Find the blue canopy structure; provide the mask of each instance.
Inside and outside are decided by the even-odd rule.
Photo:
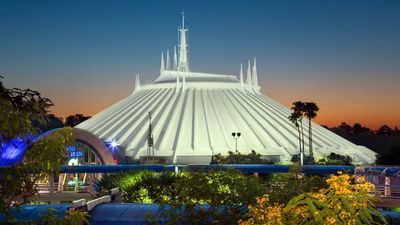
[[[53,204],[49,205],[45,204],[47,205],[23,205],[18,208],[19,209],[15,208],[12,209],[12,213],[18,222],[19,221],[37,221],[41,216],[46,214],[47,213],[49,209],[55,209],[54,214],[58,217],[65,217],[65,214],[68,209],[71,208],[71,204]],[[6,215],[4,214],[0,214],[0,221],[6,221]]]

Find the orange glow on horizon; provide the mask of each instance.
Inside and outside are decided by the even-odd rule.
[[[261,83],[262,89],[262,93],[272,98],[286,107],[291,107],[292,102],[299,100],[316,102],[320,109],[318,116],[314,119],[316,123],[330,127],[338,126],[341,122],[345,122],[351,125],[358,123],[375,130],[385,124],[393,128],[396,126],[400,127],[400,106],[395,104],[399,96],[393,95],[387,96],[387,93],[370,87],[363,89],[351,83],[345,84],[337,84],[321,85],[316,82],[309,84],[302,82],[289,83],[284,81],[271,79],[267,82]],[[43,91],[43,95],[47,96],[53,100],[55,105],[50,111],[57,116],[65,118],[69,115],[78,114],[78,113],[92,116],[131,94],[133,83],[122,83],[124,82],[108,86],[103,86],[100,94],[97,89],[95,84],[88,88],[75,87],[75,92],[67,91],[67,89],[59,88]],[[307,92],[303,91],[303,87],[312,86]],[[120,87],[116,92],[114,85]],[[63,96],[58,94],[63,92]]]

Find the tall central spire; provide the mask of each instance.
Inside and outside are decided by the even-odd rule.
[[[178,30],[180,33],[180,37],[179,54],[179,58],[178,71],[190,72],[189,71],[191,70],[189,68],[187,43],[186,38],[186,32],[189,30],[185,28],[185,16],[183,11],[182,13],[182,27],[179,29]]]

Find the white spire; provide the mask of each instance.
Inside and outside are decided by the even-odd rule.
[[[241,62],[240,67],[240,85],[243,90],[243,83],[244,85],[243,76],[243,66]]]
[[[165,68],[164,60],[163,53],[161,53],[161,61],[160,70],[164,70]]]
[[[139,90],[141,87],[139,74],[136,74],[135,83],[134,89],[133,93]]]
[[[191,70],[189,69],[188,54],[186,36],[186,32],[189,30],[185,28],[185,23],[184,25],[185,19],[185,17],[183,11],[182,13],[182,26],[180,30],[179,28],[180,36],[180,43],[179,48],[180,46],[179,53],[179,58],[178,71],[183,71],[188,72]]]
[[[251,86],[252,85],[251,78],[251,68],[250,61],[249,59],[248,63],[246,79],[246,84]]]
[[[254,58],[254,62],[252,72],[252,79],[253,85],[254,87],[258,87],[258,82],[257,73],[256,58]]]
[[[173,66],[173,70],[177,70],[177,57],[176,46],[174,46],[174,51]]]
[[[169,53],[169,49],[167,49],[166,58],[166,65],[165,66],[166,70],[170,70],[171,69],[170,66],[170,60]]]

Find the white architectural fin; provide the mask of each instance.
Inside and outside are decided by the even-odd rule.
[[[252,72],[252,79],[253,85],[256,89],[258,87],[258,83],[257,70],[256,62],[256,58],[254,58],[254,62]]]
[[[188,57],[188,48],[186,38],[186,32],[189,30],[185,28],[185,17],[183,11],[182,13],[182,26],[179,30],[180,34],[180,43],[179,48],[180,46],[179,53],[179,58],[178,71],[190,72],[189,66]]]
[[[165,70],[165,66],[163,53],[161,53],[161,61],[160,70]]]
[[[169,48],[168,50],[167,48],[166,59],[166,63],[165,68],[166,70],[170,70],[171,69],[170,64],[170,63]]]
[[[133,93],[139,90],[141,87],[139,74],[136,74],[135,82],[134,86],[134,90]]]
[[[249,59],[248,64],[246,78],[246,84],[250,86],[252,86],[251,77],[251,66],[250,61]]]
[[[177,57],[176,46],[174,46],[174,51],[173,66],[173,70],[177,70]]]
[[[241,62],[240,67],[240,78],[239,79],[241,88],[243,89],[244,84],[243,75],[243,66]]]

